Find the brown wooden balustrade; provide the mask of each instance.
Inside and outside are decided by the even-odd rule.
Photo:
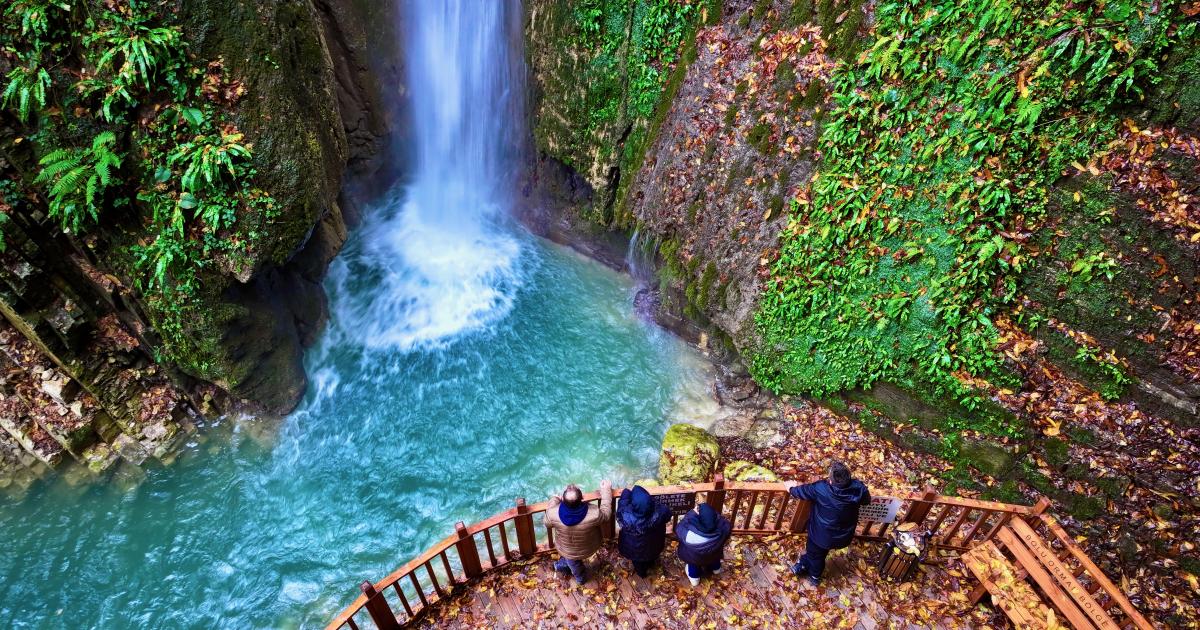
[[[542,521],[549,502],[526,505],[524,499],[517,499],[515,507],[468,527],[458,522],[454,533],[380,581],[360,584],[362,594],[327,626],[326,630],[371,628],[394,630],[411,621],[429,606],[447,597],[451,591],[495,568],[554,549],[554,540]],[[1125,597],[1102,573],[1049,515],[1044,514],[1049,503],[1044,498],[1032,507],[944,496],[928,491],[896,495],[901,501],[896,522],[916,522],[932,534],[929,561],[938,562],[992,538],[1002,526],[1014,518],[1023,519],[1043,536],[1092,593],[1105,590],[1101,603],[1110,612],[1119,612],[1131,620],[1142,618]],[[734,535],[765,536],[780,533],[801,533],[806,529],[810,503],[792,498],[783,483],[725,483],[719,474],[713,483],[646,488],[653,495],[695,494],[694,501],[707,503],[732,521]],[[868,541],[886,540],[890,523],[860,523],[855,538]],[[585,500],[598,503],[599,492],[585,494]],[[609,521],[607,536],[613,537],[615,525]],[[674,517],[669,527],[672,532],[679,516]],[[621,490],[613,489],[615,499]]]

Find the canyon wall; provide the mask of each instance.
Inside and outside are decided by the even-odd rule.
[[[398,16],[391,5],[296,0],[248,3],[217,0],[161,8],[155,19],[184,33],[188,54],[205,72],[204,93],[211,105],[227,111],[227,129],[236,129],[253,152],[253,186],[274,200],[269,210],[250,205],[225,238],[244,246],[236,256],[217,254],[195,273],[197,308],[189,312],[170,354],[163,349],[163,306],[146,301],[133,253],[146,244],[144,211],[111,195],[97,227],[66,233],[47,214],[46,199],[33,181],[45,152],[24,139],[43,133],[35,121],[23,121],[12,108],[3,113],[0,141],[3,146],[3,252],[0,256],[0,344],[6,369],[0,392],[0,468],[5,485],[23,486],[52,467],[76,459],[87,466],[71,468],[102,474],[121,459],[139,465],[149,456],[169,461],[173,448],[201,417],[240,411],[281,415],[296,405],[305,387],[301,351],[319,335],[327,314],[321,277],[346,238],[348,224],[366,193],[343,195],[344,181],[371,182],[382,167],[389,125],[402,109],[402,93],[384,103],[380,79],[401,87],[399,51],[379,42],[394,42]],[[0,62],[6,73],[17,60],[10,57]]]
[[[601,8],[606,24],[629,27],[606,3],[530,1],[528,26],[538,176],[557,194],[561,214],[614,228],[637,229],[659,258],[657,304],[664,322],[704,331],[711,351],[734,359],[734,372],[746,371],[735,358],[758,362],[758,374],[788,369],[764,342],[758,323],[764,288],[773,280],[782,237],[804,213],[810,184],[822,161],[820,138],[831,108],[829,78],[862,58],[873,47],[874,5],[861,2],[731,0],[721,3],[692,3],[696,11],[684,17],[678,53],[653,60],[662,76],[661,98],[646,121],[645,154],[625,163],[610,150],[632,126],[625,117],[599,121],[587,104],[598,95],[625,104],[634,90],[626,78],[636,61],[619,45],[611,59],[566,17]],[[1014,277],[1015,295],[1002,312],[989,313],[996,327],[998,364],[992,374],[961,375],[973,395],[970,409],[953,395],[936,394],[918,382],[874,381],[820,395],[824,402],[900,443],[948,457],[962,468],[951,477],[974,486],[972,470],[1036,486],[1088,514],[1103,493],[1074,484],[1096,474],[1057,456],[1069,427],[1096,446],[1070,446],[1077,463],[1122,441],[1120,427],[1097,428],[1089,417],[1095,410],[1125,409],[1139,423],[1158,425],[1162,431],[1121,448],[1149,452],[1166,434],[1193,433],[1200,392],[1197,369],[1197,186],[1195,48],[1181,47],[1167,60],[1142,101],[1109,113],[1117,120],[1094,161],[1067,169],[1047,192],[1046,221],[1015,235],[1031,260]],[[1082,388],[1069,396],[1047,382],[1043,369]],[[1158,491],[1181,492],[1183,476],[1153,486]],[[1120,463],[1102,468],[1121,485]],[[784,385],[780,393],[812,393]],[[1153,155],[1147,160],[1128,159],[1130,153]]]

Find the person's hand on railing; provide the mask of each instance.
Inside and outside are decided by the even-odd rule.
[[[794,487],[801,485],[798,481],[793,480],[789,480],[783,483],[785,490],[789,491]]]
[[[612,488],[612,482],[606,479],[600,482],[600,489],[601,493],[607,493],[611,496]]]

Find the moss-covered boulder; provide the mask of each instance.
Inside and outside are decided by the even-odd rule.
[[[1006,448],[994,442],[988,441],[964,440],[959,450],[961,460],[988,475],[999,478],[1006,478],[1016,463],[1017,459],[1016,449]]]
[[[661,484],[656,480],[651,478],[647,478],[636,481],[633,485],[636,486],[640,486],[644,488],[659,487]]]
[[[729,463],[725,466],[723,474],[726,481],[749,482],[775,482],[779,481],[779,477],[772,471],[764,467],[745,460],[736,460]]]
[[[713,476],[719,456],[719,446],[715,437],[703,429],[689,424],[676,424],[670,427],[663,439],[658,478],[665,485],[670,485],[709,481]]]

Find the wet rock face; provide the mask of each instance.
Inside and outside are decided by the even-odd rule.
[[[813,173],[814,112],[803,104],[810,90],[818,89],[832,64],[819,31],[810,27],[789,27],[764,18],[742,19],[753,15],[753,2],[726,2],[723,19],[697,33],[693,62],[688,66],[678,92],[630,190],[630,208],[639,225],[661,243],[660,251],[664,260],[664,283],[675,290],[664,292],[664,307],[713,325],[741,352],[753,345],[753,318],[759,292],[761,258],[775,246],[785,221],[786,203]]]
[[[44,208],[16,217],[4,227],[6,251],[0,253],[0,362],[7,367],[0,394],[0,485],[23,487],[51,466],[77,459],[81,470],[102,475],[119,460],[140,464],[151,458],[167,462],[198,414],[217,415],[236,408],[279,415],[294,407],[306,387],[301,357],[303,347],[314,342],[328,317],[321,279],[347,237],[347,223],[340,202],[344,173],[367,180],[378,174],[386,134],[403,127],[401,69],[391,3],[308,0],[260,1],[209,0],[163,7],[163,18],[179,23],[197,59],[214,62],[207,69],[244,86],[246,95],[232,105],[235,123],[253,149],[257,185],[277,202],[277,214],[268,217],[251,211],[237,221],[251,240],[244,260],[220,260],[200,272],[203,312],[187,335],[195,346],[169,364],[160,364],[155,319],[128,280],[129,250],[137,230],[107,223],[84,238],[61,234],[43,221]],[[385,104],[378,78],[401,91]]]

